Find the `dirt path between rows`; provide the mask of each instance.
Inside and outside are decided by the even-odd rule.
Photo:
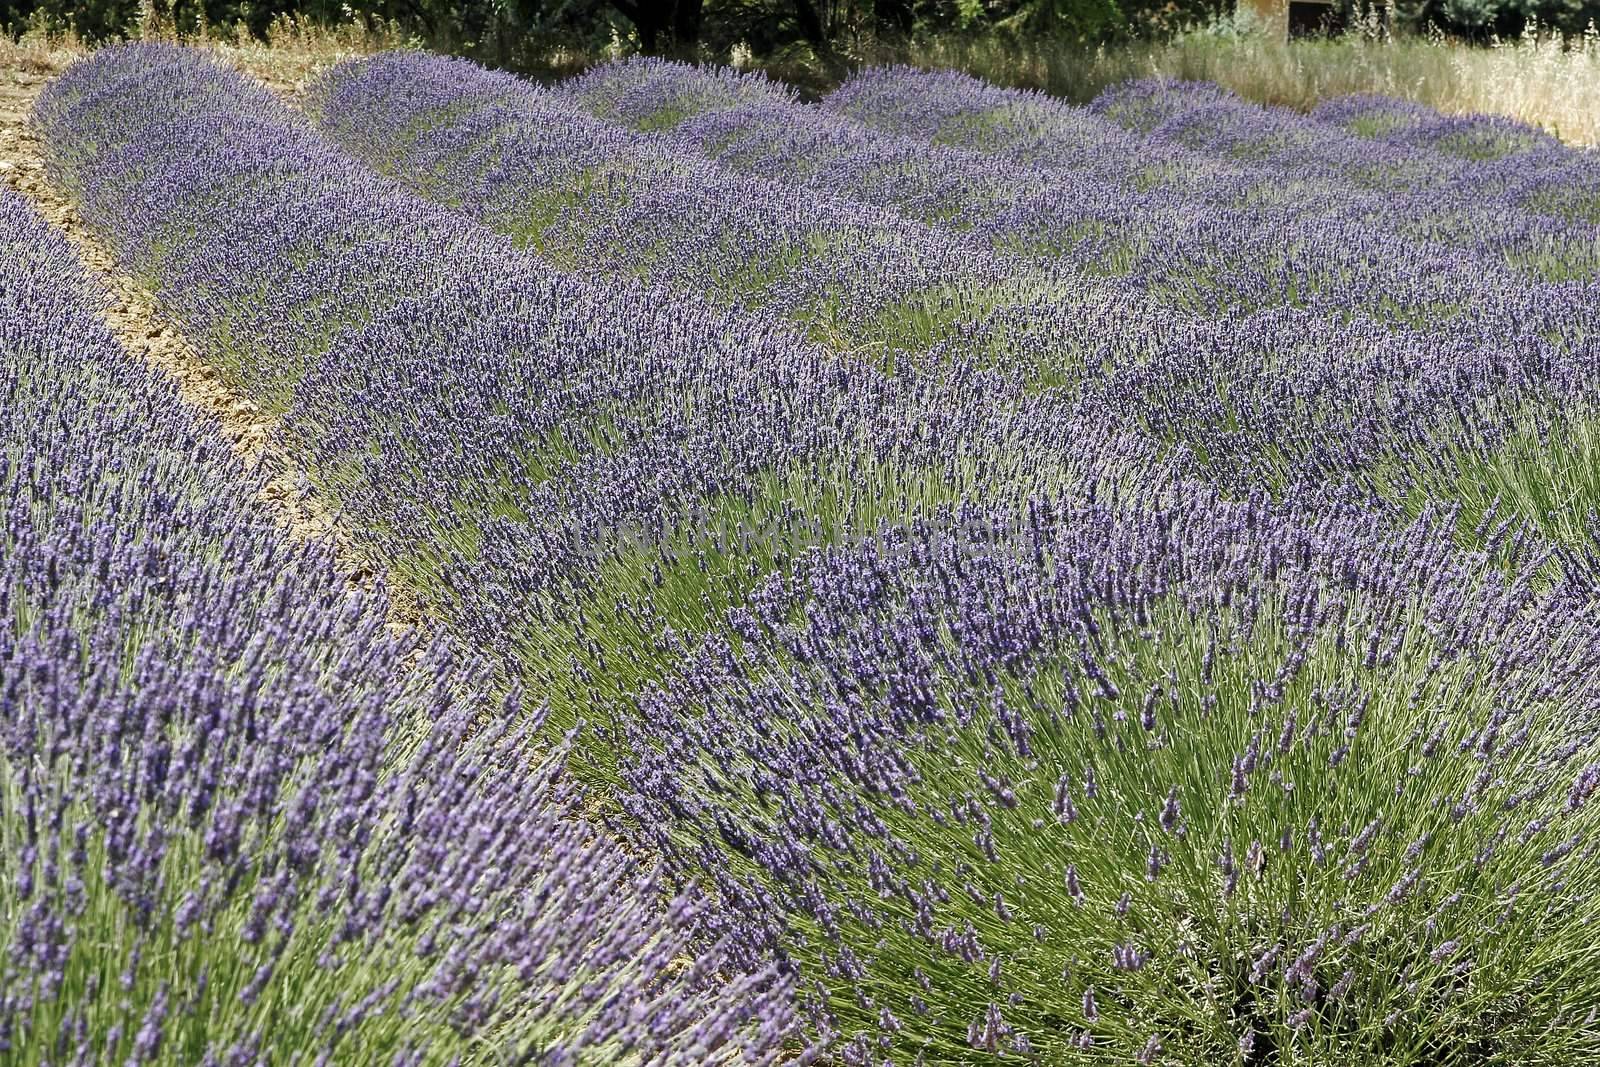
[[[54,72],[0,67],[0,180],[29,199],[45,218],[68,236],[91,271],[102,280],[114,299],[104,318],[124,347],[169,374],[177,382],[182,398],[218,428],[248,470],[264,465],[271,474],[260,496],[271,506],[290,537],[297,540],[329,539],[336,545],[340,569],[348,579],[370,589],[375,583],[371,569],[351,550],[348,535],[308,488],[302,472],[289,456],[273,447],[271,436],[277,421],[242,394],[228,387],[160,310],[146,288],[119,267],[112,255],[89,230],[74,205],[49,179],[40,143],[27,124],[28,112]],[[391,629],[409,629],[414,619],[410,610],[391,611]]]

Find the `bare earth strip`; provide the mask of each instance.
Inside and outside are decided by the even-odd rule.
[[[325,537],[336,545],[341,571],[364,587],[375,583],[370,569],[350,548],[347,534],[311,491],[297,466],[270,443],[275,420],[247,398],[227,386],[156,306],[149,292],[137,279],[123,271],[86,226],[73,203],[48,178],[41,146],[26,121],[34,100],[53,74],[0,66],[0,180],[29,199],[50,222],[69,236],[87,267],[101,279],[113,298],[104,316],[110,328],[127,349],[168,373],[178,384],[182,397],[218,427],[248,470],[264,466],[272,474],[260,495],[271,505],[289,535],[299,541]],[[393,629],[410,629],[415,613],[404,608],[390,611]]]

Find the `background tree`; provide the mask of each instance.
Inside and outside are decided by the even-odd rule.
[[[548,66],[548,57],[559,49],[574,57],[594,56],[619,41],[624,49],[691,59],[725,59],[736,45],[763,59],[820,60],[825,80],[843,68],[841,56],[886,54],[865,46],[897,43],[930,36],[983,38],[1032,46],[1055,40],[1097,44],[1138,37],[1159,37],[1230,11],[1232,0],[149,0],[159,21],[188,34],[206,26],[230,29],[238,25],[259,37],[282,14],[332,24],[356,18],[399,28],[434,49],[459,53],[499,66],[563,74]],[[1418,28],[1434,25],[1450,34],[1476,40],[1515,36],[1531,23],[1575,35],[1600,18],[1600,0],[1398,0],[1400,22]],[[0,0],[0,24],[15,30],[31,22],[72,29],[93,42],[135,32],[141,15],[140,0]]]

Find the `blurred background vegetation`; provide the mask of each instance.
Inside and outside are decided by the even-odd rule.
[[[156,25],[180,36],[204,35],[218,26],[262,38],[286,18],[302,25],[358,25],[408,37],[420,45],[521,69],[625,52],[823,69],[848,62],[908,58],[930,47],[946,53],[1039,52],[1066,46],[1115,47],[1167,41],[1198,32],[1219,39],[1238,32],[1231,0],[0,0],[0,23],[16,35],[25,28],[70,32],[89,42],[129,36]],[[1473,42],[1516,37],[1535,25],[1556,34],[1581,35],[1600,15],[1600,0],[1390,0],[1380,19],[1385,32],[1431,32]],[[1360,25],[1364,14],[1343,0],[1345,25]]]
[[[864,39],[891,43],[936,33],[990,34],[1105,42],[1213,18],[1221,0],[0,0],[0,24],[69,27],[88,41],[120,36],[150,16],[189,34],[208,26],[242,25],[262,36],[280,15],[326,24],[355,20],[400,27],[440,50],[484,52],[483,58],[509,60],[516,51],[545,51],[562,45],[577,53],[602,50],[619,42],[646,53],[692,56],[741,48],[760,58],[800,47],[823,61]]]
[[[288,90],[343,56],[398,47],[427,47],[548,80],[574,74],[596,63],[636,53],[653,53],[763,71],[813,96],[825,93],[858,66],[892,63],[963,70],[1001,85],[1041,90],[1081,103],[1129,79],[1154,77],[1215,82],[1255,102],[1308,109],[1324,98],[1373,92],[1417,101],[1446,113],[1497,113],[1539,126],[1573,144],[1600,144],[1600,0],[1334,0],[1342,31],[1288,41],[1282,22],[1267,23],[1228,0],[0,0],[0,65],[50,72],[99,42],[128,37],[178,39],[223,50],[241,66]]]

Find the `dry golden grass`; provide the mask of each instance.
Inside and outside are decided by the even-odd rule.
[[[49,34],[32,30],[15,40],[0,33],[0,72],[18,72],[28,75],[53,75],[87,50],[74,36],[65,34]]]
[[[420,43],[406,35],[395,25],[366,26],[357,22],[331,26],[314,25],[286,16],[281,16],[270,25],[265,41],[250,36],[241,26],[228,35],[211,33],[203,43],[227,56],[238,66],[281,91],[294,91],[321,70],[351,56],[404,47],[420,47]]]
[[[959,68],[1003,84],[1035,88],[1084,102],[1106,87],[1131,78],[1158,76],[1216,82],[1253,101],[1307,109],[1326,98],[1355,93],[1378,93],[1413,100],[1451,114],[1482,113],[1503,115],[1537,125],[1573,144],[1600,145],[1600,35],[1573,37],[1536,33],[1478,48],[1435,37],[1387,37],[1375,23],[1337,39],[1288,42],[1248,27],[1193,33],[1168,42],[1096,49],[1066,46],[1031,48],[989,41],[934,41],[915,46],[898,58],[921,65]]]
[[[350,23],[331,26],[308,23],[284,15],[271,23],[265,40],[251,36],[242,26],[227,27],[205,26],[196,34],[181,34],[147,16],[135,28],[134,36],[147,40],[174,41],[210,49],[279,90],[292,92],[317,72],[347,57],[395,48],[420,46],[418,41],[405,35],[394,25]],[[51,76],[91,49],[74,34],[31,27],[14,39],[0,32],[0,71]]]

